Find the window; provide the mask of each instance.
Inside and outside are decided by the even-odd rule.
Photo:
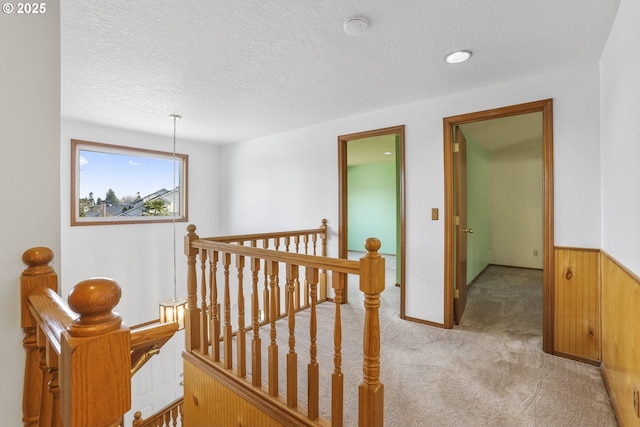
[[[187,195],[188,155],[134,148],[71,139],[71,226],[137,223],[150,223],[180,221],[187,221]]]

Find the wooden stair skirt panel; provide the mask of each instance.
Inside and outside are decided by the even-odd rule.
[[[599,250],[591,249],[556,247],[554,253],[554,354],[573,359],[597,365],[601,360],[601,305],[600,256]]]
[[[330,424],[323,420],[312,421],[300,415],[300,408],[294,411],[290,410],[284,402],[275,401],[265,392],[261,394],[246,386],[246,382],[239,381],[234,375],[223,369],[204,363],[192,354],[184,353],[184,379],[185,387],[184,410],[184,427],[201,427],[228,426],[249,427],[258,426],[265,427],[296,426],[329,426]]]

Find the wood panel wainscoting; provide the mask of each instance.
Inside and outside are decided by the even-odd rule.
[[[601,359],[601,315],[600,254],[599,250],[579,248],[554,247],[554,354],[565,357],[597,365]]]
[[[631,272],[607,253],[602,252],[602,363],[601,368],[616,415],[618,421],[621,426],[640,426],[640,398],[638,389],[640,388],[640,322],[637,317],[640,313],[640,277]]]

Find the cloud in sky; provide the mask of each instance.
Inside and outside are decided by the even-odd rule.
[[[132,160],[129,160],[128,163],[129,165],[134,166],[139,166],[142,164],[137,162],[136,162]]]
[[[81,156],[79,158],[79,162],[80,166],[81,166],[85,165],[89,163],[87,159],[85,157]]]

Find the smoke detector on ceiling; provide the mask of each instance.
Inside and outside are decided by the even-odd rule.
[[[354,36],[358,36],[364,33],[368,29],[368,24],[367,20],[361,17],[356,17],[348,19],[344,22],[344,30],[347,35]]]

